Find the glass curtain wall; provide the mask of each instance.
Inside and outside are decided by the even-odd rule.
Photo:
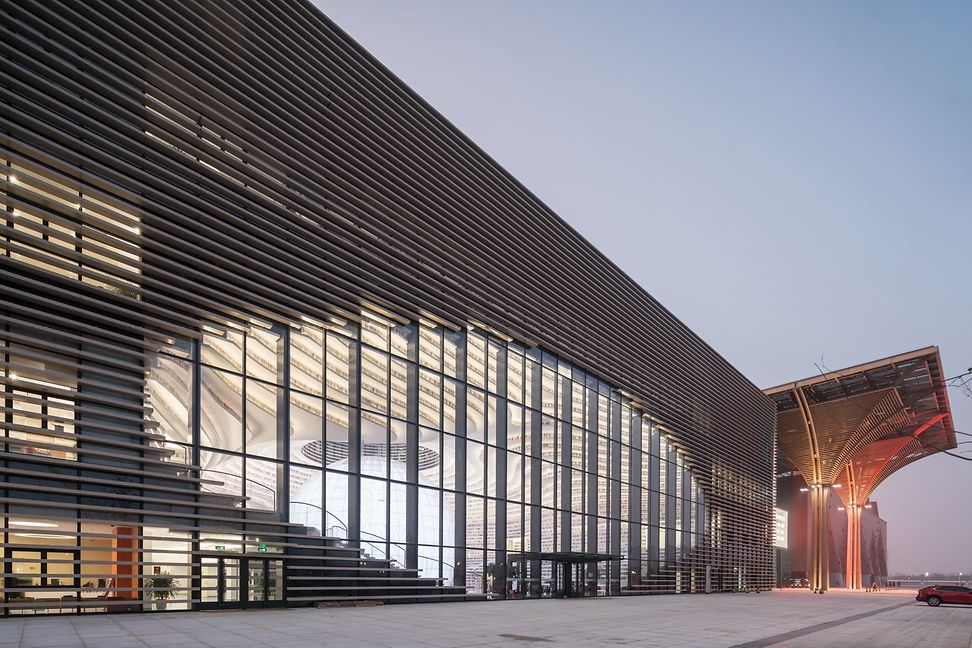
[[[633,406],[618,390],[551,354],[477,331],[456,332],[425,325],[398,326],[370,314],[360,325],[302,323],[298,326],[206,329],[200,341],[157,356],[146,386],[155,418],[177,455],[198,453],[206,489],[229,496],[241,506],[268,511],[334,537],[360,544],[365,553],[492,597],[539,597],[553,594],[557,586],[549,563],[510,560],[519,553],[564,551],[609,554],[624,558],[587,567],[584,577],[588,593],[618,593],[624,591],[689,591],[701,585],[691,559],[708,530],[704,496],[681,454],[668,440],[663,423]],[[193,422],[192,383],[198,378],[198,421]]]

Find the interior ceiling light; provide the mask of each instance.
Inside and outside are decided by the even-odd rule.
[[[14,536],[19,537],[39,538],[50,539],[72,539],[74,536],[70,536],[61,534],[37,533],[13,533]]]
[[[57,528],[59,525],[55,523],[20,520],[11,520],[8,524],[12,527],[20,527],[43,528]]]

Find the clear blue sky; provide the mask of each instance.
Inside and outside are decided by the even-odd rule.
[[[315,0],[328,15],[757,384],[764,387],[815,374],[820,360],[832,370],[932,344],[940,346],[948,377],[972,364],[972,2],[571,2],[567,0]],[[941,455],[918,462],[891,477],[873,496],[889,526],[890,570],[972,572],[971,463]],[[957,430],[972,432],[972,400],[954,389],[951,398]]]

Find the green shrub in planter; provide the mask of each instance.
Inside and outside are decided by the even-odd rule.
[[[174,596],[175,579],[171,577],[170,573],[165,570],[160,573],[143,579],[143,588],[149,591],[154,600],[164,601]]]

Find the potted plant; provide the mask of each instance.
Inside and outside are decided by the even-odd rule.
[[[165,610],[167,605],[167,600],[174,596],[175,579],[173,579],[168,571],[163,571],[152,576],[143,579],[143,588],[149,593],[151,598],[156,602],[156,607],[161,610]]]

